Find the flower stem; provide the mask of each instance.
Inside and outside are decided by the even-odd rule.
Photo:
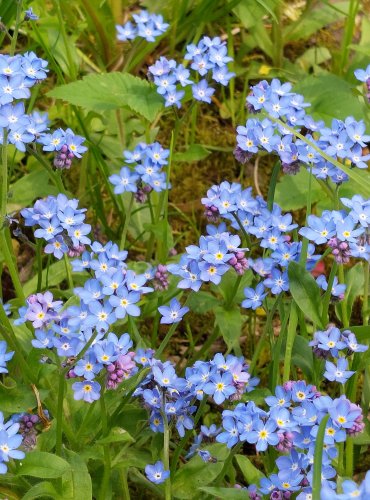
[[[370,264],[367,260],[364,264],[364,271],[365,275],[364,280],[364,288],[363,305],[362,309],[363,315],[363,325],[367,327],[369,320],[369,304],[368,300],[369,294],[369,288],[370,268]]]
[[[111,469],[110,444],[103,444],[104,454],[104,470],[103,477],[101,485],[100,494],[100,500],[106,500],[109,485]],[[105,403],[104,394],[104,390],[103,390],[100,398],[101,412],[102,429],[103,437],[107,435],[108,431],[108,418],[107,411]]]
[[[342,321],[343,325],[345,328],[349,327],[349,320],[347,310],[347,305],[346,292],[345,292],[343,300],[341,301],[342,317]],[[338,271],[339,283],[344,284],[345,284],[344,273],[344,269],[343,264],[339,264],[338,269]]]
[[[327,414],[322,420],[319,427],[317,435],[316,440],[314,455],[313,481],[312,496],[313,499],[317,499],[321,498],[322,470],[322,461],[323,453],[324,439],[326,427],[329,417]]]
[[[15,52],[18,35],[19,29],[19,27],[21,23],[21,16],[22,10],[23,0],[18,0],[17,3],[17,10],[14,31],[12,37],[10,51],[8,55],[13,56]]]
[[[292,301],[290,315],[287,333],[286,348],[285,353],[283,375],[283,384],[289,380],[290,374],[291,363],[292,353],[296,332],[298,321],[298,316],[297,305]]]
[[[129,223],[131,218],[131,214],[134,201],[134,195],[132,192],[128,208],[125,214],[125,220],[120,243],[120,249],[124,251],[125,246]]]
[[[57,421],[56,426],[56,455],[61,456],[62,445],[63,427],[63,422],[62,424],[63,416],[63,404],[64,400],[65,380],[65,371],[60,369],[59,380],[58,394],[57,407],[57,413],[56,417]]]
[[[165,470],[169,470],[169,448],[170,434],[168,421],[164,406],[165,405],[163,400],[163,406],[162,415],[164,426],[163,449],[163,461]],[[172,495],[171,494],[171,475],[165,482],[165,500],[171,500]]]

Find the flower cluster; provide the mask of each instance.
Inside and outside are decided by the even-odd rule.
[[[164,432],[164,421],[173,422],[180,436],[183,437],[186,429],[194,428],[193,414],[197,408],[192,404],[196,400],[202,400],[205,395],[211,396],[216,404],[221,404],[226,400],[238,400],[244,392],[249,392],[258,382],[258,378],[251,379],[248,368],[243,359],[228,354],[226,360],[222,354],[217,354],[210,362],[197,361],[192,367],[188,367],[185,372],[185,378],[178,377],[174,368],[170,361],[162,362],[153,357],[154,352],[150,350],[138,350],[134,359],[139,364],[151,370],[133,394],[142,398],[145,406],[150,410],[150,427],[155,432]]]
[[[4,54],[0,54],[0,122],[1,132],[0,142],[12,144],[19,150],[24,152],[26,148],[26,144],[33,142],[39,134],[45,129],[39,126],[36,122],[33,115],[26,115],[23,101],[11,104],[20,99],[26,99],[30,97],[30,88],[47,77],[47,61],[37,57],[34,52],[28,52],[22,55],[11,56]]]
[[[92,402],[100,397],[100,384],[94,380],[104,369],[106,376],[106,385],[108,389],[114,389],[123,380],[135,373],[136,366],[133,361],[134,353],[129,351],[132,342],[127,332],[118,338],[112,331],[105,336],[108,324],[108,318],[103,317],[104,313],[96,313],[98,300],[89,301],[90,308],[82,301],[82,306],[73,306],[63,309],[63,301],[54,301],[50,291],[44,294],[40,293],[28,297],[26,306],[20,310],[21,319],[17,321],[31,321],[35,331],[35,337],[32,341],[33,348],[42,349],[55,349],[58,356],[64,359],[63,363],[67,370],[67,378],[81,378],[72,385],[75,399],[82,399],[88,402]],[[76,289],[76,295],[84,293]]]
[[[3,413],[0,410],[0,474],[5,474],[7,471],[7,463],[11,458],[20,460],[24,458],[25,456],[24,452],[17,450],[22,443],[22,435],[18,434],[20,426],[18,423],[16,423],[11,419],[5,422]]]
[[[169,60],[162,56],[155,64],[149,67],[149,78],[153,80],[157,88],[157,92],[165,98],[165,107],[174,106],[181,107],[181,102],[185,95],[184,87],[191,86],[192,96],[196,101],[211,103],[211,98],[216,90],[207,83],[210,79],[224,86],[228,85],[229,81],[235,74],[228,71],[228,63],[233,59],[227,55],[227,49],[226,42],[221,41],[220,37],[211,38],[207,37],[203,37],[197,45],[193,44],[188,45],[185,57],[186,64],[179,64],[173,59]],[[190,68],[195,71],[193,77],[186,65],[190,63]],[[202,79],[198,81],[200,75]]]
[[[4,341],[0,340],[0,373],[8,373],[7,367],[6,366],[7,362],[11,360],[14,354],[14,351],[7,352],[7,343]]]
[[[138,14],[133,14],[134,23],[129,21],[122,25],[116,25],[117,35],[117,40],[124,42],[129,40],[133,40],[138,37],[142,38],[149,42],[154,42],[156,38],[160,36],[167,31],[169,24],[165,23],[162,15],[151,13],[145,10],[141,10]]]
[[[366,260],[370,259],[370,244],[369,237],[366,233],[369,227],[370,221],[370,199],[365,200],[361,195],[355,195],[352,199],[340,198],[343,205],[351,210],[348,211],[344,210],[324,210],[320,217],[313,215],[309,215],[307,219],[307,227],[302,227],[299,231],[300,234],[316,244],[326,244],[332,249],[332,253],[336,261],[341,264],[349,262],[350,257],[362,258]]]
[[[315,443],[320,422],[328,414],[329,418],[325,429],[322,474],[323,486],[332,487],[331,479],[337,474],[331,463],[337,456],[336,443],[344,442],[347,436],[359,432],[358,420],[362,418],[361,408],[348,400],[345,396],[335,399],[320,394],[315,387],[302,381],[295,382],[291,381],[276,387],[275,395],[264,398],[269,408],[267,412],[257,406],[252,401],[238,404],[234,410],[223,410],[223,432],[217,435],[216,440],[226,444],[230,448],[240,442],[247,442],[256,445],[256,451],[266,451],[269,446],[273,446],[284,455],[277,458],[276,463],[279,472],[262,479],[258,487],[252,485],[249,492],[251,498],[259,499],[266,495],[270,498],[289,498],[289,493],[300,492],[298,498],[302,499],[311,492]]]
[[[199,246],[192,245],[186,248],[186,255],[182,256],[179,264],[172,264],[167,267],[171,273],[179,275],[182,279],[177,286],[181,288],[191,288],[196,291],[200,289],[201,283],[210,281],[216,284],[220,283],[222,275],[232,267],[241,275],[250,266],[256,274],[265,279],[255,289],[249,288],[245,290],[246,298],[242,306],[256,308],[260,306],[265,295],[265,287],[269,288],[274,295],[290,289],[286,269],[290,261],[299,261],[302,243],[292,241],[288,233],[298,226],[292,222],[291,213],[283,214],[279,206],[274,204],[272,211],[268,210],[266,202],[260,197],[253,198],[250,188],[242,190],[241,184],[225,182],[208,190],[207,197],[202,199],[206,216],[215,222],[221,217],[230,222],[232,228],[239,230],[245,235],[251,235],[260,240],[259,245],[268,251],[266,258],[251,259],[247,260],[245,254],[246,248],[240,248],[241,240],[239,236],[228,232],[224,222],[217,227],[212,225],[207,226],[208,235],[200,237]],[[310,270],[319,257],[313,255],[314,245],[309,245],[307,266]]]
[[[27,412],[15,415],[13,415],[12,420],[20,425],[19,429],[19,433],[23,437],[22,446],[26,451],[30,451],[36,447],[37,441],[37,437],[41,430],[41,421],[40,417],[36,414]],[[45,409],[45,417],[50,415]]]
[[[328,330],[315,332],[313,340],[309,344],[313,349],[314,354],[318,357],[326,360],[324,377],[329,380],[338,382],[343,384],[356,372],[348,370],[348,360],[345,358],[357,352],[364,352],[368,350],[368,346],[359,344],[354,333],[349,330],[344,330],[342,333],[338,328],[333,325],[329,325]],[[327,360],[328,357],[332,357],[337,364]]]
[[[341,486],[342,493],[336,493],[335,488],[335,484],[324,485],[321,491],[321,500],[350,500],[353,498],[360,500],[367,500],[370,496],[370,471],[368,471],[364,479],[359,486],[355,481],[351,480],[345,480],[341,482]]]
[[[162,169],[168,165],[169,150],[164,148],[157,142],[151,144],[139,143],[133,151],[124,151],[125,164],[130,165],[122,167],[119,174],[114,174],[109,177],[110,182],[114,185],[114,194],[121,194],[125,192],[134,192],[136,201],[143,203],[146,199],[148,193],[152,191],[160,192],[171,187]]]
[[[66,131],[60,128],[51,133],[43,133],[37,141],[43,145],[43,150],[49,152],[56,152],[54,160],[54,166],[59,169],[68,169],[71,167],[73,158],[81,158],[82,154],[87,151],[87,147],[82,145],[86,138],[76,135],[69,127]]]
[[[365,134],[365,125],[363,121],[356,121],[353,117],[349,117],[344,121],[333,119],[331,127],[325,127],[322,121],[316,122],[310,115],[306,114],[305,109],[310,104],[304,103],[304,97],[291,91],[292,87],[290,83],[282,83],[274,78],[270,84],[266,81],[262,81],[257,85],[252,87],[250,94],[247,98],[248,106],[253,113],[264,111],[266,117],[260,120],[255,118],[248,119],[245,126],[237,126],[237,146],[235,154],[238,160],[245,162],[260,150],[275,153],[279,155],[284,173],[295,174],[301,165],[306,165],[318,179],[330,179],[333,183],[338,184],[348,180],[348,176],[337,166],[322,156],[321,151],[335,161],[362,169],[368,168],[365,162],[370,159],[370,155],[363,156],[362,150],[366,142],[370,141],[370,136]],[[304,138],[297,138],[292,130],[306,134]]]
[[[244,255],[245,248],[240,248],[241,240],[239,236],[231,233],[226,230],[226,225],[222,224],[218,227],[208,225],[207,228],[208,235],[199,237],[199,246],[191,245],[186,248],[186,254],[182,256],[178,264],[169,264],[167,267],[170,273],[180,276],[181,279],[177,286],[185,289],[189,288],[197,292],[203,283],[211,282],[217,285],[221,282],[221,278],[229,269],[234,268],[238,274],[243,274],[248,267],[248,263]]]
[[[48,122],[47,113],[41,114],[35,111],[28,115],[25,111],[25,106],[23,101],[13,103],[13,101],[30,98],[30,88],[46,78],[48,70],[46,61],[36,56],[35,52],[28,52],[22,55],[10,56],[0,53],[0,127],[2,128],[0,136],[0,143],[4,143],[4,137],[8,143],[13,144],[20,152],[25,152],[27,144],[34,142],[42,143],[44,151],[56,151],[54,162],[55,168],[70,168],[74,157],[80,158],[87,148],[81,144],[85,139],[80,136],[75,135],[71,129],[59,129],[52,133],[45,133],[48,128]],[[37,18],[30,8],[25,17],[33,20]]]
[[[86,209],[78,209],[78,199],[68,199],[64,194],[60,194],[56,197],[50,196],[43,200],[37,200],[33,207],[22,209],[21,214],[25,220],[25,226],[39,226],[34,233],[36,238],[43,239],[47,242],[45,249],[46,253],[54,255],[57,259],[61,259],[66,252],[71,256],[81,253],[84,249],[84,245],[89,244],[90,240],[87,235],[91,232],[91,226],[84,223]]]

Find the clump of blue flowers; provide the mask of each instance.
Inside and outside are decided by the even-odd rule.
[[[169,24],[165,23],[162,15],[151,13],[146,10],[141,10],[141,11],[133,15],[133,22],[129,21],[122,25],[116,25],[117,35],[117,39],[122,42],[131,41],[137,38],[145,39],[148,42],[152,42],[167,31]]]
[[[48,121],[47,114],[41,114],[35,111],[30,114],[25,113],[25,105],[23,101],[31,96],[30,88],[47,78],[48,62],[38,56],[33,52],[28,52],[22,55],[11,56],[4,54],[0,54],[0,125],[1,129],[0,142],[14,145],[17,150],[25,152],[30,143],[39,143],[43,145],[43,150],[48,152],[55,151],[54,166],[59,169],[70,168],[73,158],[80,158],[87,149],[82,144],[86,139],[75,134],[69,128],[65,131],[60,128],[52,133],[48,133]],[[37,18],[30,9],[26,16],[33,20]]]
[[[52,254],[59,260],[67,253],[71,256],[79,255],[91,241],[88,236],[91,230],[91,226],[84,223],[86,209],[78,209],[78,199],[68,199],[64,194],[60,194],[56,197],[50,196],[43,200],[39,200],[30,208],[22,209],[21,214],[25,220],[25,226],[38,226],[34,233],[36,238],[45,240],[47,244],[45,248],[45,253]]]
[[[334,488],[334,483],[330,480],[337,475],[332,463],[338,453],[336,444],[345,441],[348,436],[352,436],[363,430],[363,418],[361,408],[348,400],[345,396],[335,399],[322,395],[314,386],[302,381],[290,381],[281,386],[276,386],[275,395],[264,398],[268,406],[268,411],[263,410],[252,401],[238,404],[234,410],[223,410],[223,431],[217,435],[216,441],[228,444],[229,449],[238,443],[247,442],[256,445],[256,450],[260,452],[266,451],[269,446],[275,447],[279,452],[285,454],[276,458],[277,472],[261,480],[258,488],[254,485],[247,488],[252,499],[261,499],[270,494],[269,498],[289,498],[292,493],[299,492],[298,498],[303,499],[312,493],[312,481],[315,441],[320,423],[324,416],[330,414],[325,431],[322,475],[323,487]]]
[[[143,204],[151,191],[161,192],[171,187],[166,176],[166,173],[162,170],[168,165],[169,149],[165,149],[157,142],[151,144],[139,143],[133,151],[124,151],[123,155],[125,164],[121,169],[119,174],[114,174],[109,177],[110,182],[114,185],[114,194],[120,194],[127,192],[135,193],[135,200]]]
[[[165,107],[174,106],[180,109],[185,93],[184,88],[190,86],[193,98],[197,101],[211,103],[211,98],[215,91],[213,87],[208,84],[210,80],[223,86],[227,86],[230,80],[236,74],[228,71],[228,63],[233,60],[227,53],[226,41],[221,41],[220,37],[211,38],[207,37],[203,37],[198,44],[191,44],[187,46],[184,64],[179,64],[173,59],[169,60],[163,56],[153,65],[149,66],[149,78],[154,81],[157,88],[157,92],[165,98]],[[190,63],[190,70],[187,67]],[[189,71],[193,69],[193,74]]]
[[[339,167],[340,163],[363,169],[367,168],[366,161],[370,160],[370,155],[363,155],[363,148],[370,138],[365,131],[365,124],[362,120],[357,122],[353,117],[347,117],[345,121],[334,119],[330,128],[325,126],[323,121],[315,121],[304,109],[309,106],[301,95],[291,92],[292,88],[291,83],[282,83],[275,78],[270,83],[263,81],[252,87],[246,103],[252,113],[263,113],[263,119],[249,118],[244,126],[237,127],[237,147],[234,153],[237,159],[243,163],[259,151],[265,151],[277,154],[281,161],[283,172],[290,174],[296,174],[301,166],[305,166],[319,179],[330,180],[335,184],[340,184],[348,180],[348,175]],[[331,158],[333,162],[323,157],[320,151]],[[306,136],[297,138],[295,132]]]

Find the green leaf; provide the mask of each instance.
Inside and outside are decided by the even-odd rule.
[[[219,461],[215,463],[206,463],[197,455],[176,472],[172,485],[175,498],[186,499],[194,499],[194,491],[201,487],[210,485],[223,469],[223,462]],[[219,460],[224,460],[228,457],[229,452],[224,445],[217,444],[212,446],[207,447],[211,454]]]
[[[210,153],[203,145],[199,144],[194,144],[189,146],[187,150],[183,152],[178,152],[173,155],[173,162],[188,162],[199,161],[206,158]]]
[[[219,300],[208,292],[203,291],[199,291],[195,294],[191,294],[187,300],[187,304],[192,311],[198,314],[203,314],[213,309],[219,304]]]
[[[136,440],[124,429],[119,427],[113,427],[107,436],[96,441],[97,444],[122,443],[133,442]]]
[[[231,269],[222,276],[222,280],[220,284],[216,286],[217,285],[212,284],[212,290],[216,293],[221,293],[227,304],[232,298],[232,302],[239,304],[244,300],[244,288],[250,286],[253,278],[253,274],[251,270],[247,270],[242,276],[237,275],[233,269]],[[235,294],[235,287],[238,280],[239,284]]]
[[[321,316],[321,301],[320,288],[311,274],[300,264],[294,261],[289,263],[288,271],[290,291],[296,303],[305,315],[314,323],[321,328],[323,328]]]
[[[265,477],[263,473],[255,467],[252,463],[247,457],[243,455],[237,454],[235,457],[237,463],[244,477],[245,481],[249,484],[258,484],[261,479]]]
[[[241,333],[241,330],[244,319],[241,313],[240,308],[235,306],[233,309],[226,309],[220,306],[219,306],[214,309],[215,315],[215,324],[220,328],[220,332],[228,347],[228,348],[232,348],[238,344]]]
[[[36,401],[34,395],[29,386],[23,385],[15,385],[11,387],[6,386],[0,383],[0,409],[1,411],[14,414],[15,413],[19,413],[26,412],[30,408],[36,407]]]
[[[311,380],[314,369],[313,364],[313,355],[312,348],[308,344],[308,340],[302,336],[296,335],[293,346],[292,356],[292,360],[293,364],[299,367],[303,372],[308,379]]]
[[[88,110],[99,111],[115,110],[122,107],[128,108],[134,112],[139,114],[149,121],[153,121],[158,113],[163,107],[163,100],[150,83],[144,80],[127,73],[112,72],[105,74],[91,74],[86,76],[81,80],[65,85],[60,86],[48,93],[48,96],[60,99]]]
[[[355,445],[369,445],[370,443],[370,435],[368,431],[369,430],[366,430],[364,431],[358,435],[352,438]]]
[[[30,488],[27,492],[22,498],[22,500],[31,500],[39,498],[50,498],[54,500],[63,499],[58,493],[51,482],[44,481],[36,484]]]
[[[58,194],[58,189],[54,186],[49,184],[45,171],[46,170],[41,167],[34,168],[31,173],[24,175],[9,187],[9,198],[7,208],[9,212],[22,208],[29,205],[37,198]]]
[[[257,405],[264,405],[265,403],[265,398],[272,395],[271,391],[269,389],[265,388],[260,388],[262,389],[256,389],[244,394],[241,399],[241,400],[245,402],[252,401]]]
[[[212,496],[216,497],[220,499],[233,500],[242,499],[246,500],[250,498],[247,491],[231,487],[230,488],[218,487],[202,487],[198,489]]]
[[[70,466],[65,460],[60,457],[50,453],[39,451],[33,451],[26,454],[26,457],[18,464],[17,475],[37,477],[45,479],[56,478],[60,477],[72,468]]]
[[[305,101],[312,104],[308,111],[316,118],[321,118],[329,125],[334,117],[335,118],[344,120],[348,116],[352,116],[359,120],[363,118],[366,111],[363,104],[358,97],[353,95],[351,91],[352,85],[348,82],[333,74],[325,73],[326,74],[312,75],[305,78],[294,86],[294,91],[304,95]]]
[[[361,294],[363,290],[364,280],[364,268],[363,264],[359,262],[349,270],[346,274],[345,279],[346,289],[345,293],[345,297],[347,301],[347,315],[349,319],[351,317],[353,305],[356,298]],[[342,318],[342,313],[341,306],[339,303],[336,307],[336,313],[339,318]]]
[[[92,485],[91,478],[84,460],[76,453],[67,449],[64,452],[67,460],[71,467],[70,471],[66,472],[62,479],[63,496],[63,500],[91,500],[92,496]]]
[[[48,286],[55,286],[61,283],[66,277],[65,260],[61,260],[50,265],[49,269],[48,278]],[[26,297],[36,292],[37,288],[37,283],[38,279],[37,275],[36,275],[24,284],[23,289]],[[46,284],[47,269],[42,270],[42,284]]]
[[[295,175],[286,175],[282,176],[276,187],[275,196],[275,202],[280,205],[283,210],[286,211],[297,210],[306,207],[307,199],[307,191],[309,183],[309,179],[310,173],[305,168],[301,168],[299,172]],[[317,181],[314,176],[312,176],[311,183],[311,197],[312,203],[318,202],[322,196],[322,189],[320,185]]]

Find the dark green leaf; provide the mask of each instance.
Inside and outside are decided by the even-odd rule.
[[[320,289],[314,278],[312,276],[302,265],[295,262],[290,262],[288,269],[289,282],[290,286],[290,291],[297,305],[308,318],[319,327],[323,327],[321,316],[321,300]]]
[[[175,498],[186,499],[194,499],[194,491],[201,487],[211,484],[221,471],[223,467],[223,462],[219,460],[225,460],[229,454],[229,450],[224,445],[216,444],[207,447],[212,456],[216,457],[219,461],[215,463],[206,463],[197,455],[177,471],[172,485]]]
[[[203,291],[199,291],[195,294],[191,294],[187,300],[187,304],[191,310],[198,314],[204,314],[204,313],[214,309],[219,303],[219,300],[214,296],[207,292]]]
[[[30,204],[37,198],[58,194],[58,191],[56,187],[48,183],[45,171],[42,167],[37,167],[31,171],[31,173],[24,175],[18,180],[10,186],[9,190],[8,211],[18,210]]]
[[[249,484],[258,484],[261,478],[265,477],[263,473],[255,467],[252,463],[246,456],[237,454],[235,458],[240,469],[244,477],[245,481]]]
[[[71,468],[71,470],[65,473],[62,480],[63,494],[63,500],[91,500],[92,496],[92,485],[91,478],[84,460],[76,453],[67,449],[65,451],[65,456]]]
[[[61,260],[50,265],[49,269],[48,278],[48,286],[55,286],[61,283],[66,278],[66,274],[65,261]],[[25,283],[23,287],[23,290],[26,297],[36,292],[37,288],[37,284],[38,278],[36,274],[35,276]],[[42,284],[45,285],[47,273],[47,269],[42,270]]]
[[[50,453],[38,451],[33,451],[26,454],[26,457],[18,464],[17,471],[17,475],[37,477],[45,479],[62,477],[61,476],[71,469],[70,464],[60,457]]]
[[[349,270],[346,274],[345,279],[346,289],[345,293],[345,297],[347,301],[347,317],[351,319],[352,310],[355,299],[361,294],[363,290],[364,278],[364,268],[363,264],[359,262]],[[340,319],[342,317],[342,313],[341,304],[336,305],[336,312]]]
[[[220,328],[220,332],[228,347],[231,348],[238,344],[241,333],[241,330],[243,322],[243,317],[241,314],[239,306],[232,309],[226,309],[219,306],[214,309],[215,315],[215,324]]]
[[[43,499],[46,498],[50,498],[54,500],[62,500],[62,497],[58,493],[52,483],[45,481],[36,484],[30,488],[27,492],[22,498],[22,500],[31,500],[39,498]]]
[[[313,372],[313,355],[312,348],[308,344],[308,340],[302,336],[296,335],[293,346],[292,356],[292,360],[293,364],[300,368],[308,379],[311,380]]]
[[[48,93],[49,96],[66,101],[72,104],[83,107],[88,110],[99,111],[115,110],[124,107],[128,108],[144,117],[149,121],[153,121],[158,113],[163,107],[163,100],[151,85],[146,81],[127,73],[112,72],[105,74],[92,74],[85,76],[82,80],[58,87]]]
[[[200,487],[199,490],[206,493],[219,499],[232,500],[242,499],[246,500],[250,498],[247,491],[231,487],[230,488],[218,487]]]
[[[282,176],[280,181],[277,184],[275,195],[275,202],[280,205],[283,210],[287,211],[300,209],[305,207],[307,202],[307,191],[309,183],[309,178],[310,174],[306,169],[302,167],[299,173],[293,176],[287,175]],[[322,189],[316,179],[312,175],[311,184],[311,195],[312,203],[319,201],[322,196]]]
[[[99,444],[120,443],[134,442],[136,440],[124,429],[119,427],[115,427],[113,428],[112,428],[107,436],[96,441],[98,445]]]

